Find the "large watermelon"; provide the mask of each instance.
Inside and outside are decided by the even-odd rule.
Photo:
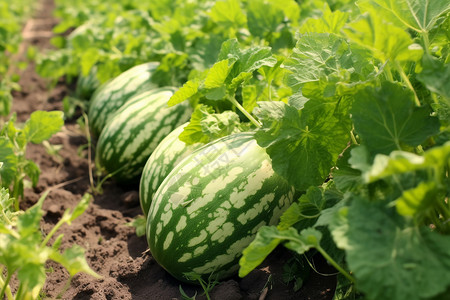
[[[152,83],[151,78],[155,70],[160,64],[156,62],[150,62],[136,66],[124,72],[115,78],[100,86],[95,92],[91,99],[88,112],[90,129],[93,136],[98,137],[109,118],[124,104],[134,96],[142,92],[157,88],[156,84]]]
[[[150,251],[157,262],[176,278],[187,282],[199,275],[206,279],[213,273],[214,278],[221,279],[234,274],[238,269],[238,262],[242,251],[254,238],[258,229],[264,225],[276,224],[280,216],[294,200],[294,189],[281,177],[273,171],[270,158],[262,147],[258,146],[251,133],[238,133],[217,140],[197,150],[178,164],[166,178],[157,191],[149,209],[146,231]]]
[[[155,193],[162,182],[176,165],[184,158],[200,147],[202,144],[187,145],[178,138],[185,128],[190,123],[185,123],[177,128],[164,138],[151,155],[148,160],[142,172],[139,191],[141,207],[145,216],[147,215],[151,202]]]
[[[139,177],[146,162],[159,143],[175,128],[189,120],[192,111],[188,103],[184,103],[171,107],[167,107],[167,102],[174,92],[174,88],[162,88],[144,92],[133,97],[112,116],[104,128],[98,140],[96,154],[96,162],[114,176],[119,181],[131,181]]]

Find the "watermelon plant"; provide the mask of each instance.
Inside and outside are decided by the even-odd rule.
[[[70,275],[69,282],[78,272],[83,272],[97,278],[101,277],[88,266],[84,256],[84,250],[77,245],[62,251],[60,250],[63,235],[59,235],[51,245],[49,241],[60,227],[65,224],[70,224],[87,209],[91,198],[89,194],[84,195],[75,208],[66,210],[61,218],[45,237],[39,229],[41,220],[44,214],[42,208],[43,202],[49,191],[46,191],[36,204],[25,211],[18,212],[14,208],[14,199],[10,197],[7,189],[3,188],[0,191],[0,266],[2,271],[0,275],[0,294],[9,300],[18,299],[39,299],[41,291],[45,283],[46,275],[50,270],[46,266],[47,260],[53,260],[66,268]],[[18,287],[14,296],[10,285],[13,275],[17,275]]]
[[[25,157],[26,153],[27,144],[32,143],[39,144],[47,140],[54,134],[61,130],[64,123],[63,118],[63,113],[59,111],[45,112],[47,111],[36,111],[31,114],[29,119],[23,124],[17,124],[16,119],[16,115],[13,115],[2,127],[0,131],[0,180],[2,187],[10,189],[14,205],[15,210],[19,211],[19,204],[20,200],[23,196],[26,177],[30,179],[33,186],[37,184],[39,178],[40,172],[39,166]]]
[[[147,238],[150,250],[156,261],[175,277],[183,281],[197,281],[200,276],[205,280],[212,274],[218,280],[229,276],[236,272],[241,251],[252,241],[258,229],[262,226],[276,223],[280,215],[292,203],[294,196],[294,188],[273,171],[270,159],[263,149],[257,145],[252,133],[237,133],[207,144],[182,160],[171,172],[160,185],[150,206],[147,221]]]
[[[98,140],[96,152],[96,162],[120,182],[131,181],[139,178],[141,174],[145,164],[149,157],[164,137],[181,124],[189,120],[191,112],[189,104],[185,103],[172,107],[167,107],[167,101],[173,94],[174,88],[160,88],[141,93],[129,99],[109,120],[106,124]]]
[[[6,2],[0,3],[0,116],[7,116],[10,112],[12,100],[11,92],[14,90],[18,90],[21,88],[17,83],[18,79],[17,75],[13,75],[12,70],[9,68],[13,66],[11,63],[12,55],[16,54],[19,50],[19,45],[21,41],[21,30],[26,18],[29,16],[33,7],[33,1],[29,0],[19,0],[12,3]]]
[[[241,263],[240,275],[244,276],[259,264],[279,243],[302,255],[311,248],[321,253],[340,273],[336,298],[353,297],[409,299],[443,298],[450,285],[446,279],[436,286],[429,271],[443,276],[450,257],[442,251],[448,245],[448,182],[449,158],[447,152],[449,136],[449,90],[448,37],[444,33],[448,29],[450,5],[444,2],[400,1],[394,3],[383,1],[361,0],[348,11],[332,10],[328,6],[318,15],[312,15],[300,24],[297,43],[293,51],[284,57],[273,55],[268,48],[242,46],[237,39],[224,42],[217,62],[206,72],[190,79],[169,101],[169,105],[192,99],[205,103],[221,104],[226,100],[256,127],[255,139],[271,158],[274,171],[300,191],[306,192],[282,217],[279,225],[262,227],[256,238],[244,253]],[[421,288],[405,290],[403,281],[386,279],[393,273],[419,287],[418,278],[430,278]],[[269,92],[266,101],[255,102],[255,94],[262,90]],[[196,135],[189,134],[194,142]]]

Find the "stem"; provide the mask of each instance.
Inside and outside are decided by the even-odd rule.
[[[207,300],[211,300],[209,295],[207,287],[204,285],[203,280],[199,280],[201,286],[205,293],[205,297],[206,295]]]
[[[386,71],[386,75],[389,81],[394,81],[390,66],[388,65],[390,64],[386,64],[385,69]]]
[[[404,82],[412,92],[413,92],[416,104],[416,106],[420,107],[421,105],[420,101],[413,86],[412,85],[408,77],[405,73],[403,69],[400,65],[396,60],[395,65],[395,66],[397,70],[401,76]]]
[[[88,171],[91,188],[92,189],[94,190],[95,185],[94,183],[92,165],[92,157],[91,152],[92,148],[91,137],[89,130],[89,123],[88,116],[83,111],[83,116],[85,123],[85,132],[88,142]]]
[[[66,221],[63,216],[58,222],[52,229],[41,244],[40,246],[41,248],[45,247],[47,243],[48,243],[51,238],[56,232]]]
[[[437,93],[431,92],[431,96],[433,101],[434,101],[435,104],[439,104],[439,101],[436,94]]]
[[[252,123],[258,128],[262,126],[262,124],[254,118],[251,114],[247,112],[237,100],[233,97],[229,97],[230,102],[238,108],[251,122]]]
[[[353,130],[351,130],[350,133],[351,139],[353,144],[358,145],[358,143],[355,136],[354,135]]]
[[[425,31],[423,32],[422,33],[424,44],[426,54],[430,54],[429,49],[430,44],[428,34],[429,33]]]
[[[3,299],[3,297],[5,294],[5,292],[8,299],[9,300],[13,300],[14,298],[11,291],[9,284],[12,274],[9,271],[6,280],[5,282],[0,274],[0,284],[3,286],[1,291],[0,294],[1,299]]]
[[[328,255],[328,253],[319,246],[316,248],[328,262],[342,274],[351,282],[352,282],[354,285],[356,281],[355,280],[349,273],[338,264]]]
[[[19,206],[19,188],[20,180],[17,176],[16,178],[13,187],[13,193],[14,203],[14,207],[15,211],[19,211],[20,207]]]

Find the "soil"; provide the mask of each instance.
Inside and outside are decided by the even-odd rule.
[[[182,299],[180,285],[189,297],[198,294],[197,299],[206,299],[200,287],[179,282],[173,278],[155,262],[147,248],[145,237],[136,237],[134,228],[126,225],[140,214],[137,186],[124,187],[118,185],[113,181],[107,181],[103,186],[103,194],[95,194],[87,211],[69,226],[63,226],[59,233],[64,234],[62,249],[77,244],[86,249],[86,258],[92,269],[103,277],[99,280],[85,274],[77,274],[72,280],[68,289],[62,294],[62,299]],[[24,199],[21,204],[21,209],[27,209],[36,202],[44,191],[51,188],[43,207],[46,212],[41,223],[43,232],[49,232],[67,208],[74,207],[84,194],[90,191],[89,166],[94,167],[92,162],[88,160],[88,152],[80,147],[87,145],[87,138],[74,118],[66,120],[63,130],[52,137],[50,143],[61,147],[57,155],[50,155],[43,145],[30,145],[27,150],[27,156],[39,165],[42,172],[37,186],[26,190]],[[335,276],[323,276],[313,271],[299,290],[295,293],[293,283],[283,283],[283,267],[293,255],[281,248],[275,251],[260,267],[244,278],[233,278],[219,283],[209,292],[211,299],[304,299],[325,300],[332,299],[336,282]],[[73,91],[73,85],[66,83],[63,77],[54,87],[34,72],[34,64],[30,63],[26,69],[19,71],[22,90],[14,93],[13,111],[17,113],[18,121],[25,121],[34,110],[62,110],[62,99]],[[41,0],[34,15],[28,22],[24,29],[22,51],[31,45],[42,51],[52,48],[50,42],[52,28],[59,22],[51,15],[54,8],[53,0]],[[49,261],[48,266],[52,271],[48,276],[44,292],[49,299],[57,298],[63,290],[69,276],[67,271],[55,263]],[[314,261],[319,272],[329,274],[335,272],[319,256]]]

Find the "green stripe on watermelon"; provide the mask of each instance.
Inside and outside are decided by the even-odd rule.
[[[239,269],[238,262],[242,252],[254,238],[260,226],[276,224],[280,216],[293,201],[295,192],[292,186],[273,171],[270,158],[263,149],[257,145],[252,133],[237,133],[215,141],[199,149],[179,163],[161,184],[151,204],[147,220],[147,238],[150,250],[156,261],[175,277],[184,281],[189,281],[193,274],[207,279],[212,272],[219,280],[232,275]]]
[[[100,86],[95,92],[91,99],[88,112],[90,129],[93,136],[98,137],[110,117],[123,105],[134,96],[142,92],[157,88],[156,84],[152,83],[151,78],[156,69],[160,64],[156,62],[151,62],[136,66],[124,72],[115,78]]]
[[[188,103],[171,107],[167,107],[167,102],[173,94],[174,88],[161,88],[150,91],[144,92],[133,97],[112,116],[106,125],[100,136],[97,144],[96,157],[96,162],[119,181],[126,182],[132,181],[138,179],[148,158],[162,140],[175,128],[188,121],[192,111]]]
[[[189,155],[195,150],[202,146],[202,144],[187,145],[178,138],[180,134],[189,123],[185,123],[174,130],[166,137],[161,142],[153,152],[149,158],[143,170],[141,178],[139,191],[140,195],[140,201],[142,210],[145,216],[147,215],[151,202],[155,193],[160,185],[170,172],[181,160]]]

